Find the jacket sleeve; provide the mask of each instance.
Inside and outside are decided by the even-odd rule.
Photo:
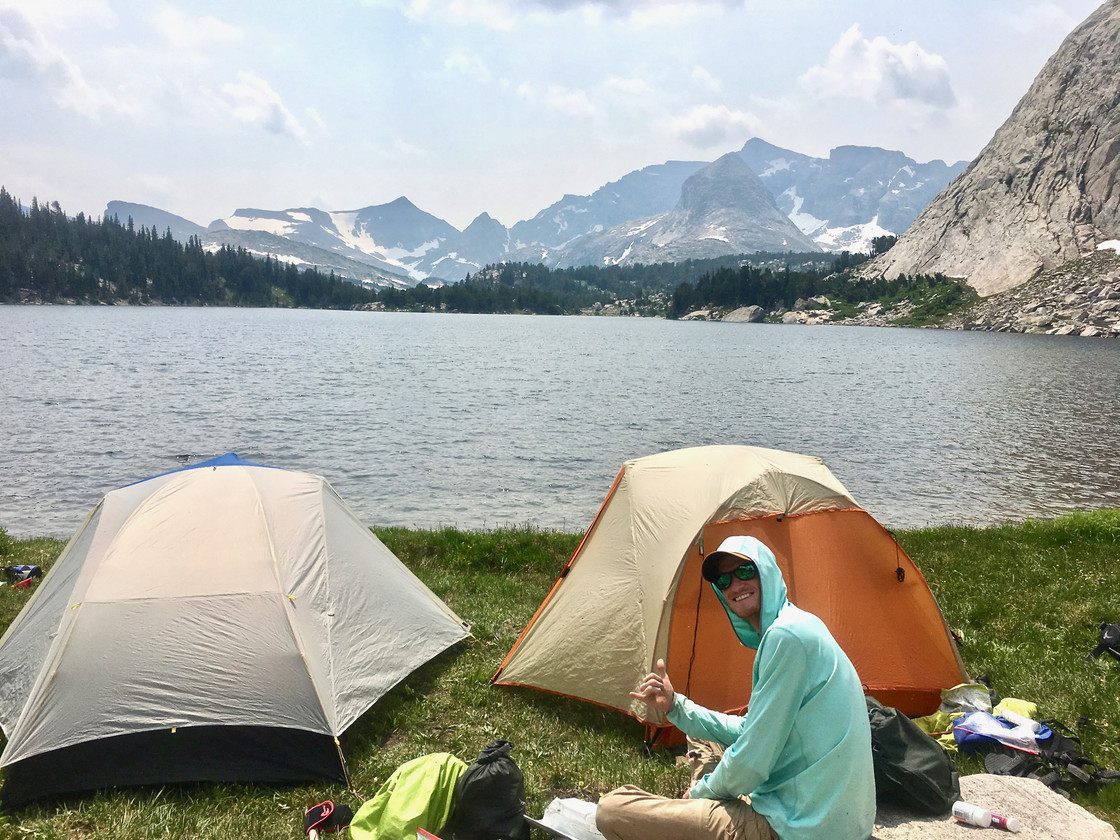
[[[677,691],[673,708],[667,715],[670,722],[691,738],[716,742],[727,748],[737,740],[743,729],[746,720],[743,716],[726,714],[710,710],[692,701]]]
[[[809,660],[801,640],[787,631],[776,627],[759,653],[748,713],[742,720],[737,738],[728,747],[716,768],[691,788],[690,798],[728,799],[750,794],[767,780],[786,746],[796,717],[807,689]]]

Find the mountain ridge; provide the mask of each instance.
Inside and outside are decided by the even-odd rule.
[[[725,243],[714,215],[687,247],[687,215],[683,211],[665,221],[680,205],[705,201],[704,196],[682,196],[683,185],[711,162],[673,160],[635,170],[585,196],[569,195],[507,229],[484,212],[462,231],[419,208],[403,195],[387,203],[349,211],[327,211],[306,207],[272,210],[241,208],[205,227],[208,244],[227,244],[282,256],[275,242],[262,238],[267,233],[322,252],[308,263],[309,253],[287,255],[292,260],[344,272],[343,259],[406,282],[455,282],[488,264],[504,261],[540,261],[547,265],[610,264],[639,258],[660,260],[723,255],[733,246],[747,251],[781,249],[783,238],[798,250],[869,250],[873,237],[903,231],[886,229],[870,213],[887,199],[884,193],[895,184],[881,174],[944,164],[940,161],[920,165],[902,153],[870,147],[851,147],[835,161],[815,158],[752,138],[737,153],[774,199],[754,206],[770,220],[756,228],[760,237],[764,227],[786,227],[764,204],[774,204],[796,229],[781,237],[748,241],[737,235],[730,238],[738,244]],[[819,213],[840,212],[844,207],[833,181],[852,178],[852,155],[866,158],[864,169],[876,180],[844,187],[847,192],[874,193],[875,208],[849,207],[835,225],[804,210],[805,205]],[[150,224],[141,204],[127,205],[140,223]],[[714,202],[722,191],[717,180],[705,185]],[[627,237],[640,248],[629,253],[616,242]],[[731,226],[742,234],[747,230],[740,211]],[[172,215],[151,207],[153,219],[163,220]],[[661,245],[648,247],[651,235],[661,237]],[[657,225],[667,226],[640,237],[640,232]],[[867,215],[851,224],[853,212]]]
[[[770,251],[811,252],[821,250],[781,212],[772,196],[760,179],[737,153],[728,153],[690,176],[683,184],[677,205],[669,213],[625,223],[601,234],[583,238],[554,258],[557,266],[564,267],[592,264],[597,260],[606,265],[622,265],[638,263],[676,262],[692,258]]]

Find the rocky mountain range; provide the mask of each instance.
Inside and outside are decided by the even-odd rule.
[[[921,165],[901,152],[858,146],[843,146],[833,149],[827,159],[814,158],[785,150],[753,137],[739,153],[776,198],[779,208],[824,250],[868,252],[871,239],[879,236],[903,233],[923,209],[966,165],[965,160],[949,165],[938,159]]]
[[[679,200],[670,212],[624,223],[601,233],[588,233],[571,243],[551,262],[556,265],[616,264],[679,262],[689,259],[757,252],[809,252],[821,250],[779,208],[772,194],[738,153],[729,153],[691,175],[681,186]]]
[[[1035,276],[1092,255],[1101,244],[1120,239],[1120,53],[1120,0],[1108,0],[1067,37],[1006,121],[978,157],[921,214],[891,250],[866,267],[866,272],[892,278],[902,274],[942,274],[963,278],[984,297],[1015,288]]]
[[[314,266],[374,287],[413,285],[421,280],[455,282],[489,264],[504,261],[542,262],[552,267],[670,261],[763,251],[869,250],[871,237],[902,232],[913,215],[965,165],[919,164],[901,153],[870,147],[840,147],[825,160],[785,150],[754,137],[738,152],[725,155],[715,162],[671,161],[634,171],[586,196],[568,195],[531,218],[508,229],[484,212],[462,231],[420,209],[403,197],[387,204],[343,212],[306,208],[279,210],[241,209],[204,227],[156,208],[116,201],[110,203],[105,214],[162,231],[169,228],[177,239],[197,236],[207,249],[229,245],[301,265]]]

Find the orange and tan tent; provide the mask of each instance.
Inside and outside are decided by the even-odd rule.
[[[820,458],[745,446],[709,446],[672,451],[625,462],[583,540],[493,678],[495,684],[527,686],[582,699],[631,714],[656,729],[665,719],[628,695],[658,658],[664,658],[675,687],[709,709],[742,709],[748,702],[754,652],[740,645],[716,596],[700,575],[703,556],[731,535],[753,535],[772,548],[786,581],[790,601],[820,617],[853,662],[867,693],[911,716],[935,712],[943,689],[967,680],[952,637],[924,577],[887,530],[858,505]]]

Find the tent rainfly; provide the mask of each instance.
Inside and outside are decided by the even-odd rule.
[[[80,527],[28,603],[0,639],[0,723],[8,741],[0,760],[7,773],[2,799],[8,808],[48,795],[122,785],[210,780],[287,783],[329,778],[345,781],[348,775],[338,736],[394,685],[427,660],[469,635],[469,628],[369,531],[322,477],[247,463],[231,454],[108,492]]]
[[[704,554],[732,535],[753,535],[773,549],[793,603],[819,616],[851,659],[868,693],[910,715],[931,714],[940,704],[940,690],[966,681],[954,641],[923,575],[890,534],[857,504],[820,458],[746,446],[708,446],[672,451],[625,462],[581,543],[493,678],[495,684],[528,686],[621,710],[645,722],[652,738],[667,726],[665,719],[628,695],[659,658],[663,658],[677,688],[709,709],[742,710],[748,702],[754,652],[740,645],[718,600],[700,574]]]

